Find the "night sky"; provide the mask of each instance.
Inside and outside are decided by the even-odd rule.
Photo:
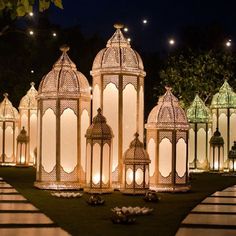
[[[96,33],[105,38],[108,39],[114,31],[113,26],[114,22],[121,22],[129,28],[129,32],[125,34],[131,38],[133,42],[145,51],[156,51],[167,47],[167,41],[170,37],[174,37],[178,43],[178,35],[184,27],[193,26],[206,26],[215,23],[221,25],[226,33],[226,37],[230,37],[234,41],[236,34],[236,0],[217,1],[209,0],[171,0],[162,1],[156,0],[151,1],[127,0],[114,1],[98,0],[63,0],[64,10],[53,8],[50,11],[50,15],[51,21],[64,27],[79,25],[82,31],[86,36],[90,36]],[[147,19],[149,24],[145,25],[142,22],[143,19]]]

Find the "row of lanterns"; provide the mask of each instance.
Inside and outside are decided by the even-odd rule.
[[[93,77],[93,98],[91,111],[91,94],[89,84],[86,78],[76,67],[67,54],[69,48],[65,46],[61,48],[62,54],[49,73],[44,76],[37,92],[32,84],[30,89],[22,99],[19,106],[20,116],[6,96],[0,106],[0,141],[1,163],[32,164],[36,164],[36,177],[35,186],[42,189],[78,189],[83,187],[85,191],[104,193],[118,189],[125,193],[144,193],[149,187],[158,191],[186,191],[190,188],[188,178],[188,164],[190,159],[190,167],[206,169],[210,163],[210,167],[213,171],[217,162],[221,169],[227,160],[221,157],[229,152],[223,151],[224,137],[227,148],[235,137],[228,134],[233,126],[234,111],[229,107],[220,108],[220,96],[231,102],[231,98],[225,98],[221,90],[227,91],[231,96],[233,92],[226,81],[221,89],[218,97],[214,96],[212,104],[213,117],[198,95],[188,110],[187,115],[181,107],[178,100],[172,93],[170,88],[166,88],[166,93],[160,97],[158,103],[149,114],[147,123],[145,127],[147,131],[146,151],[142,142],[144,127],[144,80],[145,74],[141,58],[137,52],[132,49],[129,42],[121,32],[122,25],[115,25],[116,31],[108,41],[106,47],[99,52],[95,58],[91,73]],[[229,154],[234,157],[236,147]],[[217,130],[211,139],[212,129]],[[94,118],[90,126],[91,112]],[[223,139],[218,130],[222,130]],[[228,119],[231,123],[225,125]],[[211,148],[209,153],[209,140]]]

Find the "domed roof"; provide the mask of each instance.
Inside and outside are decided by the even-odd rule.
[[[219,90],[219,92],[214,95],[211,104],[210,108],[236,108],[236,94],[230,86],[226,80],[225,79],[224,83]]]
[[[166,87],[166,91],[167,90],[165,94],[159,98],[158,104],[153,108],[148,117],[148,120],[146,126],[147,129],[151,128],[158,129],[174,129],[187,130],[189,129],[189,125],[187,119],[187,117],[183,109],[180,107],[178,99],[172,94],[171,89],[171,88]]]
[[[216,130],[210,140],[210,144],[217,146],[222,146],[224,145],[224,141],[223,137],[222,137],[220,132],[219,131],[217,127]]]
[[[91,75],[98,73],[110,73],[108,72],[118,73],[125,72],[133,74],[141,74],[145,77],[145,74],[142,60],[140,56],[136,51],[131,48],[130,43],[124,36],[121,30],[124,26],[116,23],[114,26],[116,30],[112,37],[108,41],[106,47],[99,52],[96,56],[94,60],[92,68]]]
[[[106,123],[106,119],[102,114],[101,115],[102,111],[100,108],[96,111],[98,111],[98,113],[93,119],[92,123],[88,129],[87,129],[85,137],[89,139],[101,139],[105,140],[110,139],[113,137],[113,133],[111,127]]]
[[[191,105],[190,106],[187,110],[187,117],[189,122],[194,123],[207,123],[211,121],[211,116],[210,109],[209,109],[198,95],[196,95]]]
[[[25,96],[23,97],[22,98],[19,105],[19,109],[37,109],[37,101],[36,97],[38,94],[38,93],[34,86],[35,85],[34,82],[31,82],[31,87],[27,92]]]
[[[85,76],[81,72],[77,71],[76,66],[71,60],[66,52],[69,50],[69,47],[65,46],[60,48],[62,52],[61,56],[54,65],[52,69],[48,74],[44,76],[39,86],[38,98],[51,97],[56,97],[77,98],[82,96],[90,98],[90,91],[89,84]]]
[[[8,98],[8,94],[6,92],[4,95],[4,99],[0,104],[0,121],[17,121],[19,115],[17,110],[12,104]]]
[[[124,163],[126,164],[139,163],[139,164],[143,163],[147,163],[147,164],[151,162],[149,158],[149,156],[147,152],[144,148],[144,147],[143,143],[139,140],[139,134],[137,133],[135,133],[135,137],[133,141],[130,144],[130,145],[129,149],[126,150],[124,154]]]

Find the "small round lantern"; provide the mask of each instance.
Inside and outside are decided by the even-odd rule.
[[[87,152],[86,169],[86,186],[84,189],[85,192],[96,193],[108,193],[113,191],[112,186],[111,171],[111,167],[112,161],[111,156],[112,138],[113,136],[111,128],[106,123],[106,119],[101,113],[100,107],[97,111],[98,113],[93,119],[92,125],[88,128],[85,136],[87,140],[87,149],[86,154]]]
[[[17,137],[17,162],[16,164],[21,166],[25,166],[29,165],[28,147],[29,137],[28,138],[27,133],[24,126],[20,132],[20,133]]]
[[[224,167],[224,140],[217,128],[210,140],[210,170],[215,171],[223,171]]]
[[[228,159],[229,157],[229,171],[234,172],[235,172],[236,168],[236,141],[234,141],[234,144],[229,152]]]
[[[145,149],[143,143],[138,139],[139,135],[137,132],[135,135],[135,139],[130,143],[130,147],[129,148],[124,154],[124,161],[123,159],[124,164],[123,171],[124,171],[123,176],[124,176],[122,192],[128,194],[145,194],[145,193],[149,188],[149,165],[150,161],[149,156]]]

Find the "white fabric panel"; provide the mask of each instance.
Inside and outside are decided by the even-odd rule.
[[[197,149],[197,157],[199,162],[202,163],[206,160],[206,132],[203,128],[201,128],[198,130],[197,137],[197,144],[198,142]]]
[[[148,145],[147,149],[151,162],[149,166],[150,173],[150,177],[154,175],[155,171],[156,157],[156,146],[155,142],[153,138],[151,138],[148,143]]]
[[[133,170],[130,168],[129,168],[126,173],[126,182],[129,186],[133,181]]]
[[[179,176],[179,177],[183,177],[186,172],[186,157],[187,159],[186,152],[186,144],[184,140],[185,139],[180,138],[177,143],[176,148],[176,170]]]
[[[148,167],[146,167],[145,176],[145,182],[147,186],[149,182],[149,172]]]
[[[11,157],[12,157],[13,153],[13,131],[12,127],[6,125],[8,124],[6,122],[5,137],[5,152],[7,159],[7,161],[13,161]]]
[[[222,138],[223,137],[225,145],[224,143],[224,145],[225,149],[224,147],[224,161],[226,161],[228,159],[227,154],[227,118],[226,114],[222,113],[221,115],[220,113],[219,120],[219,130],[221,134]]]
[[[172,145],[169,139],[165,138],[160,142],[159,147],[159,170],[162,176],[165,177],[169,176],[172,170]]]
[[[88,142],[87,146],[86,155],[87,156],[86,163],[86,182],[87,184],[90,183],[91,173],[91,146]]]
[[[3,130],[1,126],[0,128],[0,157],[2,155],[3,151]]]
[[[143,88],[141,85],[139,93],[139,138],[141,141],[142,142],[143,142],[143,138],[144,126],[144,95]]]
[[[105,144],[103,148],[103,155],[102,176],[102,180],[104,184],[107,184],[109,180],[110,168],[110,164],[109,149],[110,149],[108,144]]]
[[[30,148],[29,146],[30,150],[30,162],[32,162],[34,163],[35,156],[34,151],[35,147],[36,149],[37,142],[37,114],[35,113],[31,115],[30,120]]]
[[[143,171],[139,168],[138,168],[135,173],[135,182],[139,185],[141,185],[143,182]]]
[[[20,129],[22,129],[24,127],[28,134],[28,116],[24,113],[23,115],[22,113],[21,120],[21,125]]]
[[[236,113],[233,113],[230,117],[230,150],[233,145],[234,141],[236,141]]]
[[[37,152],[36,161],[36,165],[37,171],[39,171],[40,155],[40,134],[41,136],[40,129],[41,125],[40,122],[40,118],[41,114],[39,109],[38,112],[37,117],[38,115],[37,124]]]
[[[93,109],[92,113],[93,111],[92,115],[93,117],[97,115],[97,112],[98,108],[101,108],[101,100],[100,102],[101,98],[100,100],[101,97],[100,96],[101,92],[98,85],[96,84],[93,89],[93,101],[92,99],[93,105]]]
[[[189,150],[189,157],[188,155],[189,159],[189,164],[193,162],[194,160],[195,145],[194,138],[195,134],[194,136],[194,130],[191,128],[189,131],[189,147],[188,152]]]
[[[100,181],[100,175],[101,159],[101,148],[99,144],[97,142],[93,147],[93,155],[92,159],[93,157],[92,170],[92,179],[94,184],[98,184]]]

